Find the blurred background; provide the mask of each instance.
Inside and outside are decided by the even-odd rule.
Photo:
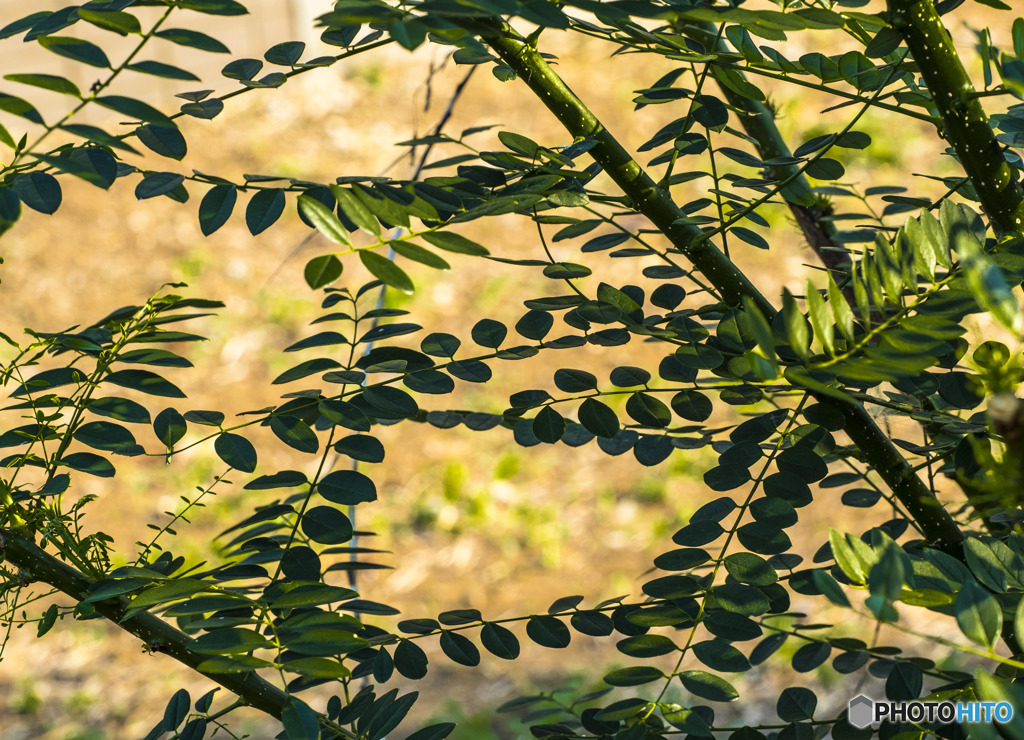
[[[477,608],[489,619],[543,612],[556,597],[580,593],[588,606],[613,596],[637,596],[653,557],[674,547],[669,538],[698,507],[719,495],[704,488],[701,475],[715,461],[711,450],[677,451],[657,468],[644,468],[629,455],[609,458],[594,445],[519,448],[505,429],[478,433],[402,423],[382,430],[388,458],[367,472],[377,483],[380,501],[360,508],[357,526],[377,533],[363,544],[389,551],[375,559],[393,568],[359,574],[362,596],[400,608],[403,618],[435,616],[441,609]],[[309,333],[321,299],[304,284],[301,271],[307,259],[330,250],[297,219],[292,199],[282,221],[253,238],[243,222],[244,193],[229,223],[209,238],[201,236],[195,211],[205,189],[192,186],[185,206],[163,198],[136,202],[133,176],[105,191],[63,176],[64,204],[53,217],[28,211],[0,245],[0,330],[17,337],[22,327],[51,332],[93,322],[119,306],[142,303],[167,282],[187,281],[186,295],[226,301],[225,310],[190,327],[210,340],[185,349],[196,367],[166,374],[189,395],[175,409],[221,409],[229,415],[274,404],[282,390],[269,382],[296,360],[280,350]],[[279,90],[253,91],[232,100],[214,121],[181,120],[190,147],[183,165],[153,157],[144,164],[160,169],[199,170],[241,182],[243,174],[260,173],[324,182],[348,175],[410,176],[413,166],[397,143],[433,129],[467,70],[446,60],[446,49],[425,47],[413,54],[390,47],[299,76]],[[166,700],[182,685],[196,698],[213,686],[164,656],[144,654],[136,638],[100,622],[64,622],[38,641],[33,627],[13,631],[0,666],[0,740],[92,740],[142,737],[161,718]],[[423,682],[391,681],[422,696],[401,736],[428,721],[460,721],[455,738],[512,738],[528,734],[513,713],[493,717],[493,707],[522,694],[568,686],[581,691],[599,687],[602,674],[622,664],[611,639],[575,636],[567,652],[524,645],[524,658],[509,664],[487,655],[476,670],[455,666],[426,642],[432,669]],[[425,332],[450,332],[469,342],[469,328],[483,315],[512,324],[524,313],[523,299],[562,292],[529,269],[447,255],[454,269],[443,273],[405,263],[418,288],[414,297],[388,293],[388,305],[410,309]],[[119,458],[117,479],[76,478],[77,493],[98,495],[86,523],[109,534],[130,558],[149,523],[162,524],[181,504],[180,495],[210,484],[223,467],[209,445],[173,458]],[[671,63],[634,56],[610,57],[613,47],[549,31],[541,46],[559,55],[559,73],[632,152],[680,110],[674,106],[651,106],[633,114],[635,92],[673,68]],[[847,185],[909,185],[916,195],[941,195],[941,185],[908,174],[950,175],[955,171],[934,133],[914,122],[871,112],[858,127],[875,139],[870,149],[846,152]],[[511,391],[550,387],[556,367],[585,367],[603,380],[617,364],[656,365],[662,352],[635,341],[623,347],[579,350],[500,366],[485,387],[460,383],[455,396],[420,398],[426,408],[461,408],[501,413]],[[290,39],[308,42],[304,59],[335,52],[320,44],[311,20],[332,6],[323,0],[257,1],[247,17],[224,19],[180,11],[168,26],[199,29],[227,43],[232,58],[261,56],[270,45]],[[502,83],[480,68],[457,103],[446,133],[492,124],[497,127],[467,139],[477,149],[499,149],[497,131],[517,131],[548,147],[570,141],[520,82]],[[813,258],[784,208],[765,209],[771,253],[740,244],[732,254],[771,297],[787,285],[798,293]],[[231,59],[154,41],[141,57],[183,66],[204,79],[192,85],[125,73],[112,88],[174,113],[176,93],[203,88],[234,90],[219,70]],[[239,474],[167,546],[192,561],[217,558],[216,534],[266,493],[242,492]],[[834,102],[817,94],[768,86],[790,145],[839,129],[850,113],[819,113]],[[885,508],[846,510],[830,503],[801,511],[804,520],[790,531],[797,552],[814,553],[830,526],[860,531],[890,516]],[[793,676],[786,667],[759,666],[739,685],[741,700],[716,711],[743,724],[774,720],[774,696]],[[506,216],[467,226],[462,232],[504,257],[542,257],[536,229],[527,219]],[[0,42],[2,71],[62,74],[87,89],[94,71],[14,38]],[[582,287],[592,292],[599,280],[643,282],[638,259],[600,266],[571,241],[553,244],[555,258],[589,263],[596,272]],[[261,454],[258,472],[311,465],[273,437],[246,430]],[[866,688],[824,664],[800,684],[831,690],[830,712]],[[30,98],[48,121],[65,113],[70,99],[4,81],[0,90]],[[792,34],[788,57],[819,49],[831,54],[851,47],[835,34]],[[954,13],[951,24],[963,49],[976,43],[963,21],[982,26],[989,20],[974,7]],[[236,712],[232,729],[262,739],[274,732],[258,713]],[[99,40],[114,61],[128,48],[123,39],[78,25],[73,34]],[[0,0],[0,27],[26,13],[25,2]],[[117,128],[117,117],[92,105],[78,120]],[[369,277],[349,258],[341,283],[355,289]],[[718,409],[710,423],[734,423],[745,408]],[[794,611],[821,610],[823,600],[795,600]],[[707,194],[682,186],[675,193],[681,203]],[[138,440],[155,453],[160,447],[152,433],[142,429]],[[26,122],[4,115],[3,121],[17,138]],[[844,199],[836,205],[863,214],[864,205]],[[58,9],[62,3],[38,2],[31,9]],[[3,413],[4,427],[19,423],[12,412]],[[435,159],[459,153],[439,148]],[[945,626],[920,623],[934,634]],[[1000,44],[1008,28],[992,31]]]

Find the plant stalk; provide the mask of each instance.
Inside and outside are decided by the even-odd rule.
[[[973,186],[998,238],[1024,233],[1024,193],[1015,171],[1006,160],[971,81],[932,0],[887,0],[890,22],[906,41],[942,120],[941,135],[950,143]]]
[[[809,180],[797,164],[777,164],[768,166],[776,182],[790,181],[781,193],[805,239],[826,268],[833,272],[837,282],[842,284],[842,278],[849,273],[852,262],[849,252],[834,240],[836,229],[828,217],[829,213],[822,203],[816,202]],[[719,90],[728,103],[740,113],[738,119],[742,128],[753,140],[761,159],[766,160],[792,158],[792,152],[775,124],[775,114],[770,105],[738,94],[727,86],[719,84]],[[709,51],[728,53],[732,50],[716,31],[715,26],[708,22],[692,22],[681,25],[681,32],[701,44]],[[852,303],[852,290],[848,290],[850,303]],[[744,72],[736,71],[741,78],[745,78]]]
[[[586,106],[565,84],[540,54],[506,23],[496,23],[485,29],[475,27],[485,43],[521,78],[573,136],[598,142],[588,151],[631,201],[720,292],[728,303],[735,305],[746,295],[769,321],[777,314],[776,310],[737,266],[704,237],[697,227],[679,221],[683,214],[666,190],[660,188]],[[961,547],[963,536],[956,523],[862,406],[857,402],[828,399],[839,407],[845,419],[845,431],[864,454],[865,458],[918,523],[930,545],[960,559],[964,557]]]
[[[126,618],[130,604],[129,599],[118,597],[94,603],[96,611],[112,623],[142,640],[156,652],[164,653],[229,690],[246,704],[280,720],[284,710],[290,703],[289,695],[259,676],[255,671],[236,674],[212,674],[199,670],[199,665],[210,657],[193,651],[190,646],[192,638],[156,616],[143,611]],[[0,530],[0,556],[25,572],[30,579],[47,583],[80,603],[87,597],[93,582],[83,574],[42,549],[29,538],[13,530]]]

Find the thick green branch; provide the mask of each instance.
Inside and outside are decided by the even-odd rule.
[[[633,206],[642,213],[720,290],[724,300],[731,305],[739,304],[743,295],[752,297],[762,311],[769,312],[773,310],[769,302],[761,296],[743,273],[713,244],[703,239],[701,230],[691,224],[679,221],[685,217],[666,192],[650,177],[543,59],[537,51],[525,43],[507,25],[504,32],[484,39],[537,95],[573,136],[599,142],[589,152],[632,201]]]
[[[289,703],[288,695],[253,672],[234,674],[209,674],[199,670],[198,666],[209,657],[195,652],[190,648],[191,637],[154,615],[143,611],[125,619],[130,602],[123,597],[95,603],[95,610],[111,622],[178,661],[216,682],[238,696],[246,704],[279,719]],[[30,580],[45,582],[79,602],[86,598],[93,582],[78,571],[40,548],[31,539],[11,530],[0,530],[0,553],[6,561],[18,567]]]
[[[777,311],[735,264],[713,245],[701,238],[702,232],[697,227],[677,221],[683,215],[667,191],[659,187],[574,93],[563,82],[536,49],[532,48],[507,24],[496,25],[491,32],[482,32],[482,38],[497,54],[535,93],[573,136],[587,138],[598,143],[588,151],[632,202],[636,209],[656,225],[666,236],[721,293],[731,303],[737,303],[745,295],[770,319]],[[846,420],[845,431],[864,454],[866,460],[878,473],[920,526],[930,545],[962,559],[962,534],[955,522],[861,405],[855,402],[837,402]]]
[[[851,265],[850,253],[834,241],[836,230],[822,206],[815,202],[810,184],[797,163],[785,164],[774,164],[769,167],[775,180],[790,182],[781,192],[806,240],[826,267],[838,273],[848,273]],[[775,113],[768,104],[740,95],[727,86],[719,84],[719,89],[730,105],[740,112],[739,121],[745,132],[752,138],[762,160],[791,159],[792,153],[777,127]],[[683,33],[702,44],[708,51],[731,52],[729,46],[722,40],[712,24],[704,22],[686,23],[681,29]],[[738,75],[743,78],[743,72],[737,71]]]
[[[1024,193],[1013,169],[1006,160],[971,81],[931,0],[888,0],[889,22],[904,37],[942,119],[942,133],[954,149],[990,220],[997,235],[1018,234],[1024,231]]]

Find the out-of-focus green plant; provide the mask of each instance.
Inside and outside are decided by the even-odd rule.
[[[616,638],[628,664],[602,677],[610,688],[578,697],[527,696],[514,707],[539,706],[534,737],[596,737],[867,738],[863,715],[822,714],[814,690],[789,686],[777,695],[777,722],[736,728],[717,721],[713,705],[740,697],[727,677],[782,656],[800,674],[831,662],[837,673],[882,676],[889,701],[985,700],[1024,708],[1018,631],[1024,618],[1024,533],[1020,530],[1024,411],[1014,393],[1022,378],[1018,286],[1024,276],[1020,147],[1024,130],[1024,18],[1011,22],[1012,49],[995,49],[986,30],[979,34],[985,89],[974,89],[942,20],[960,1],[890,0],[884,11],[865,13],[863,0],[778,0],[773,7],[680,0],[431,0],[400,2],[341,0],[318,21],[337,54],[306,60],[301,42],[278,43],[260,59],[235,59],[222,69],[234,90],[187,93],[176,114],[110,90],[122,74],[194,79],[185,69],[141,58],[150,44],[171,43],[205,52],[227,51],[213,36],[167,23],[194,13],[233,17],[247,12],[236,0],[114,0],[33,13],[0,30],[102,72],[90,91],[52,74],[7,75],[7,80],[68,95],[68,115],[48,123],[28,100],[3,92],[0,110],[27,120],[25,133],[0,128],[0,141],[13,151],[0,173],[0,222],[14,227],[23,206],[53,214],[68,174],[105,189],[127,178],[139,199],[203,192],[198,221],[207,235],[225,224],[245,195],[244,223],[254,235],[274,225],[289,203],[334,245],[305,266],[306,282],[324,295],[313,333],[284,350],[312,354],[273,381],[290,388],[282,403],[235,424],[216,410],[149,409],[123,392],[177,400],[184,394],[159,373],[190,362],[168,348],[199,339],[176,324],[218,303],[166,293],[82,327],[6,340],[17,354],[0,375],[12,398],[0,444],[4,448],[0,545],[6,622],[37,621],[40,638],[61,618],[104,618],[226,688],[227,702],[176,692],[149,737],[201,738],[243,705],[281,719],[284,738],[382,738],[396,731],[418,695],[376,690],[396,672],[412,680],[430,675],[423,643],[433,641],[457,664],[517,659],[523,650],[514,623],[538,646],[564,649],[574,634]],[[699,448],[712,448],[718,462],[702,474],[709,493],[655,564],[640,601],[558,598],[545,613],[493,620],[470,608],[401,621],[395,633],[373,623],[396,611],[337,581],[375,563],[353,540],[352,510],[376,500],[374,479],[357,468],[385,460],[379,426],[397,424],[506,430],[517,445],[593,445],[651,467]],[[229,99],[390,44],[446,46],[457,64],[485,66],[500,84],[526,85],[567,130],[562,141],[537,142],[522,133],[501,131],[501,150],[480,152],[441,131],[408,144],[452,148],[421,180],[373,179],[346,172],[333,184],[248,176],[243,183],[187,170],[180,116],[215,119]],[[160,544],[225,477],[218,477],[140,547],[131,566],[112,568],[111,539],[85,525],[89,499],[73,493],[80,477],[114,477],[116,455],[168,455],[205,443],[236,473],[254,474],[258,457],[245,429],[259,423],[311,461],[303,470],[265,471],[243,487],[274,492],[225,532],[222,563],[190,565]],[[481,315],[467,338],[435,331],[406,346],[422,329],[398,309],[378,307],[378,289],[415,290],[403,263],[450,269],[445,252],[534,269],[538,284],[513,327]],[[555,34],[582,34],[676,65],[636,94],[636,107],[662,106],[665,121],[641,147],[646,165],[625,149],[559,76],[544,45]],[[937,200],[913,194],[904,182],[858,190],[844,182],[844,152],[873,146],[859,125],[877,114],[932,124],[962,168]],[[988,665],[976,674],[852,636],[842,627],[791,611],[793,593],[912,634],[900,611],[923,610],[959,628],[961,640],[929,639]],[[764,212],[787,207],[827,269],[799,295],[767,296],[729,257],[741,248],[786,252],[792,245],[772,242]],[[481,383],[538,354],[553,363],[550,387],[515,391],[502,414],[444,408],[457,382]],[[837,130],[797,142],[784,141],[761,81],[783,94],[810,89],[832,96],[849,117]],[[807,506],[834,507],[888,507],[891,519],[864,532],[830,532],[817,551],[795,552],[787,532]],[[502,258],[459,232],[462,224],[510,213],[536,224],[538,253],[530,258]],[[1024,717],[993,725],[884,721],[882,737],[1024,737]],[[662,347],[656,366],[619,366],[600,380],[573,350],[632,343]],[[82,22],[139,42],[120,62],[73,33]],[[642,261],[643,284],[594,283],[593,268],[615,260]],[[968,346],[963,323],[970,314],[987,314],[1012,340]],[[96,104],[136,123],[116,135],[75,121],[80,110]],[[790,40],[808,30],[830,34],[846,52],[792,54]],[[356,259],[377,279],[367,285],[343,287],[343,266]],[[880,426],[870,408],[913,422],[914,440]],[[747,408],[741,423],[709,427],[716,404]],[[170,159],[167,172],[130,164],[142,148]],[[328,683],[337,692],[323,707],[304,702],[304,691]],[[554,260],[552,242],[579,243],[580,262]],[[416,740],[447,737],[455,725],[442,722],[412,733]],[[56,592],[61,598],[41,615],[28,616],[33,602]],[[161,448],[141,445],[132,429],[153,428]],[[949,479],[963,500],[939,500],[938,482]],[[164,8],[148,26],[132,11],[142,5]],[[847,230],[844,204],[868,210]],[[690,182],[706,184],[706,195],[685,201]],[[644,661],[672,655],[668,671]],[[352,467],[330,468],[335,452]]]

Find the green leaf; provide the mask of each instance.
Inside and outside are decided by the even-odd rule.
[[[34,210],[47,214],[53,214],[59,207],[62,201],[62,191],[57,179],[48,173],[33,171],[14,178],[12,185],[14,191],[23,203]]]
[[[139,126],[136,130],[136,134],[140,142],[152,151],[162,156],[181,161],[187,153],[187,143],[177,126],[172,123],[152,123]]]
[[[821,344],[825,352],[830,355],[835,355],[833,340],[833,325],[830,319],[829,312],[824,300],[809,278],[806,282],[806,301],[815,336]]]
[[[807,483],[813,483],[825,477],[828,472],[827,464],[812,448],[803,446],[796,446],[784,450],[776,457],[777,466],[781,472],[793,474]]]
[[[114,467],[110,462],[103,458],[91,453],[80,452],[64,455],[60,460],[58,464],[64,465],[74,470],[96,476],[105,478],[115,476],[115,471]]]
[[[351,673],[346,667],[334,659],[322,657],[307,657],[288,661],[282,664],[284,672],[294,672],[306,677],[333,679],[350,677]]]
[[[360,260],[370,273],[386,285],[397,289],[411,295],[414,291],[414,286],[408,275],[392,261],[368,249],[360,249],[359,254]]]
[[[883,27],[874,37],[863,50],[864,55],[871,58],[881,58],[886,56],[896,50],[902,42],[902,36],[895,29],[888,27]]]
[[[209,659],[204,661],[197,666],[197,670],[209,674],[224,674],[247,673],[255,670],[275,667],[272,662],[245,655],[234,655],[230,657],[223,656]]]
[[[92,66],[102,68],[112,68],[109,60],[104,51],[98,46],[90,42],[72,37],[56,36],[42,36],[38,38],[38,43],[46,49],[58,55]]]
[[[119,362],[145,364],[164,367],[190,368],[194,365],[185,358],[171,351],[158,349],[142,349],[123,352],[116,358]]]
[[[566,428],[566,423],[564,418],[550,406],[544,406],[537,415],[532,423],[533,432],[541,442],[552,444],[559,441],[564,433]]]
[[[917,666],[908,662],[901,662],[895,664],[886,679],[885,686],[885,696],[891,701],[901,701],[905,702],[918,699],[921,695],[923,684],[923,677],[921,669]]]
[[[612,409],[602,402],[592,398],[587,398],[581,405],[578,411],[579,422],[591,433],[606,439],[613,439],[620,430],[618,417]]]
[[[587,371],[572,369],[558,369],[554,375],[554,382],[556,387],[560,390],[567,393],[579,393],[597,389],[597,380],[595,376]]]
[[[302,362],[286,371],[273,380],[271,384],[283,384],[306,377],[312,374],[321,372],[339,367],[341,367],[341,363],[335,360],[328,358],[315,358]]]
[[[534,615],[527,621],[527,635],[536,643],[547,648],[566,648],[571,642],[571,632],[561,620],[547,615]]]
[[[1024,691],[1019,683],[1007,681],[992,675],[982,668],[978,668],[975,672],[974,690],[977,698],[983,701],[998,704],[1004,704],[1014,710],[1012,716],[1008,722],[1000,725],[999,732],[992,733],[992,737],[1021,737],[1024,733],[1024,720],[1018,708],[1024,705]],[[972,724],[972,735],[974,729],[984,724]]]
[[[746,616],[759,616],[769,611],[770,605],[767,599],[761,591],[754,587],[735,583],[727,583],[715,587],[712,589],[717,605],[729,612]],[[771,576],[763,572],[764,568],[756,569],[753,578],[759,581],[771,581]],[[734,562],[733,567],[739,572],[744,573]],[[745,563],[750,563],[749,558]]]
[[[631,657],[642,658],[655,657],[678,651],[678,648],[671,639],[663,635],[653,634],[631,636],[619,641],[616,646],[619,651]]]
[[[6,39],[18,34],[29,30],[41,22],[54,15],[53,11],[42,10],[34,12],[27,15],[4,26],[0,31],[0,39]]]
[[[750,479],[749,469],[736,465],[720,465],[707,470],[703,477],[704,482],[711,490],[721,492],[733,490],[747,483]]]
[[[245,490],[264,490],[278,488],[294,488],[305,485],[308,482],[305,475],[297,471],[286,470],[269,475],[260,476],[244,486]]]
[[[324,498],[334,503],[344,505],[355,505],[361,503],[373,501],[377,499],[376,487],[371,479],[358,471],[344,470],[332,472],[322,478],[317,485],[317,491]]]
[[[223,101],[219,98],[211,98],[204,100],[185,103],[180,108],[181,112],[196,118],[207,120],[213,119],[223,111],[224,107]]]
[[[983,307],[1008,331],[1017,332],[1021,317],[1018,302],[1002,271],[985,253],[978,251],[972,255],[968,255],[964,260],[969,285]]]
[[[757,343],[757,348],[761,350],[762,356],[772,363],[776,364],[775,342],[771,329],[765,317],[749,297],[745,296],[743,300],[744,309],[740,317],[743,324],[743,329],[752,336]]]
[[[153,36],[167,40],[178,45],[194,48],[213,53],[230,53],[229,48],[216,39],[198,31],[186,29],[171,28],[158,31]]]
[[[16,115],[43,126],[44,122],[37,109],[27,101],[19,97],[0,92],[0,110]]]
[[[175,125],[167,116],[157,109],[142,101],[124,96],[109,95],[96,98],[98,104],[134,119],[147,123],[154,123],[170,127]]]
[[[849,341],[853,342],[853,330],[854,322],[852,312],[843,294],[836,283],[833,274],[828,272],[828,290],[829,302],[836,325],[844,337]]]
[[[690,421],[701,422],[709,418],[713,410],[713,405],[710,399],[700,391],[684,389],[675,394],[671,400],[672,410],[681,417]]]
[[[711,639],[694,644],[691,649],[700,662],[714,670],[726,672],[744,672],[749,670],[751,666],[746,656],[730,643],[719,638]]]
[[[94,398],[89,400],[88,410],[95,414],[130,423],[150,423],[150,415],[146,408],[135,402],[127,399],[112,397]]]
[[[303,533],[316,543],[328,545],[337,545],[351,540],[353,535],[353,525],[347,516],[336,508],[325,506],[317,506],[310,509],[303,515],[301,524]]]
[[[349,435],[337,442],[334,446],[336,452],[347,455],[354,460],[371,463],[381,463],[385,456],[385,449],[379,440],[369,435]]]
[[[13,150],[18,148],[18,147],[10,133],[6,127],[0,124],[0,142],[6,145]]]
[[[402,639],[394,650],[394,663],[397,671],[406,678],[414,680],[420,679],[427,675],[428,660],[426,655],[420,647],[408,639]]]
[[[970,640],[991,649],[999,636],[1003,620],[1002,611],[996,597],[972,580],[968,580],[963,586],[957,595],[954,606],[957,622],[962,633]]]
[[[284,708],[281,715],[281,721],[284,727],[287,740],[320,740],[321,735],[319,723],[315,712],[303,701],[294,697],[290,697],[288,703]]]
[[[964,539],[963,549],[967,566],[980,583],[992,591],[999,592],[1005,592],[1007,584],[1007,573],[1006,568],[988,542],[976,536],[969,536]]]
[[[603,680],[610,686],[628,687],[641,685],[663,679],[665,674],[659,669],[649,666],[633,666],[626,668],[614,670],[604,676]]]
[[[188,692],[184,689],[179,689],[172,697],[166,706],[163,721],[163,726],[166,731],[174,731],[184,720],[188,714],[191,702],[191,698]]]
[[[480,653],[478,649],[470,640],[460,633],[445,631],[440,636],[440,646],[445,655],[455,662],[467,666],[475,666],[480,664]]]
[[[130,369],[112,372],[103,379],[104,382],[128,388],[152,395],[165,397],[184,398],[185,394],[181,390],[165,379],[154,373],[143,370]]]
[[[118,165],[113,156],[107,150],[97,147],[72,149],[70,156],[52,156],[44,154],[37,155],[40,160],[57,169],[80,178],[93,185],[107,190],[118,177]]]
[[[247,204],[245,217],[247,227],[252,235],[257,235],[273,225],[282,215],[286,201],[284,190],[277,188],[271,188],[256,192]]]
[[[8,187],[0,187],[0,236],[8,230],[19,220],[21,213],[21,201],[12,189]]]
[[[254,472],[257,462],[257,456],[255,448],[249,441],[240,435],[228,432],[224,432],[215,439],[215,450],[218,456],[228,465],[243,472],[250,473]]]
[[[636,392],[630,396],[626,403],[626,411],[629,416],[641,425],[659,428],[666,427],[671,421],[671,413],[668,407],[653,395],[641,392]]]
[[[407,736],[406,740],[444,740],[453,732],[456,727],[456,723],[439,723],[421,729]]]
[[[777,582],[779,578],[774,568],[764,559],[752,553],[735,553],[726,557],[723,562],[729,574],[735,579],[741,583],[757,586],[767,586]]]
[[[184,176],[171,172],[154,172],[144,176],[135,189],[135,195],[137,199],[142,200],[166,194],[178,187],[184,182]]]
[[[481,346],[495,349],[499,347],[506,337],[508,332],[507,327],[500,323],[491,319],[482,319],[474,325],[471,331],[471,335],[474,342]]]
[[[850,603],[848,599],[836,579],[829,573],[823,570],[813,570],[812,577],[815,585],[819,591],[831,601],[839,606],[850,607]]]
[[[222,70],[222,75],[230,79],[237,80],[249,84],[254,78],[263,68],[263,62],[257,59],[247,58],[237,59],[227,64]]]
[[[727,681],[718,676],[699,670],[689,670],[678,673],[680,680],[686,690],[695,695],[707,700],[719,702],[728,702],[739,698],[739,692]]]
[[[574,612],[570,619],[570,623],[574,629],[583,634],[591,636],[606,636],[611,634],[614,630],[614,622],[608,615],[600,611],[585,610]]]
[[[81,99],[81,92],[75,83],[63,77],[49,74],[4,74],[4,79],[76,97]]]
[[[368,208],[355,196],[351,190],[332,184],[331,189],[344,215],[357,227],[377,238],[381,239],[382,233],[380,225]]]
[[[785,722],[800,722],[813,719],[814,712],[817,706],[817,698],[812,690],[802,687],[791,687],[783,690],[777,702],[776,709],[778,716]]]
[[[451,266],[448,262],[439,256],[421,246],[408,241],[395,240],[388,243],[396,253],[413,261],[426,265],[435,269],[446,270],[450,270]]]
[[[298,62],[305,48],[305,43],[298,41],[290,41],[276,44],[266,51],[264,55],[264,59],[273,64],[284,66],[295,66]]]
[[[501,625],[493,623],[486,623],[481,630],[481,642],[488,651],[500,658],[507,660],[513,660],[519,657],[520,651],[520,644],[514,633]]]
[[[129,13],[115,10],[92,10],[85,6],[77,10],[77,15],[83,20],[101,29],[114,32],[122,36],[141,33],[141,26],[138,18]]]
[[[850,581],[859,585],[866,585],[868,573],[875,561],[867,558],[863,552],[859,552],[850,535],[844,535],[830,528],[829,533],[829,541],[833,556],[836,562]]]
[[[37,629],[37,638],[42,636],[49,632],[55,623],[58,615],[58,609],[56,604],[51,604],[47,609],[42,618]]]
[[[420,235],[423,239],[434,246],[447,251],[475,256],[489,256],[489,252],[486,248],[456,233],[439,231]]]
[[[249,14],[245,6],[235,0],[182,0],[176,4],[178,8],[189,9],[205,14],[220,16],[235,16]]]
[[[270,428],[278,438],[290,447],[299,451],[312,454],[319,450],[319,441],[316,435],[305,422],[293,416],[275,415],[270,418]]]
[[[304,194],[298,197],[298,207],[301,214],[305,216],[313,226],[333,243],[351,248],[352,244],[347,231],[332,209],[308,194]]]
[[[97,449],[116,452],[137,446],[137,442],[129,430],[117,424],[107,422],[97,421],[84,424],[77,428],[72,436],[76,440],[90,447]]]
[[[186,420],[175,410],[170,407],[159,413],[153,422],[154,431],[158,439],[170,450],[185,434],[187,430]]]
[[[908,570],[905,553],[896,545],[890,544],[883,549],[878,561],[871,569],[868,576],[868,585],[870,593],[874,596],[879,596],[888,601],[894,601],[898,599],[908,574]]]
[[[199,221],[201,230],[204,236],[208,236],[224,225],[230,216],[237,200],[237,189],[230,185],[219,184],[210,189],[202,199],[199,209]]]
[[[304,272],[305,279],[310,288],[317,290],[333,283],[342,275],[343,266],[340,260],[334,255],[325,255],[314,258],[307,263]]]

